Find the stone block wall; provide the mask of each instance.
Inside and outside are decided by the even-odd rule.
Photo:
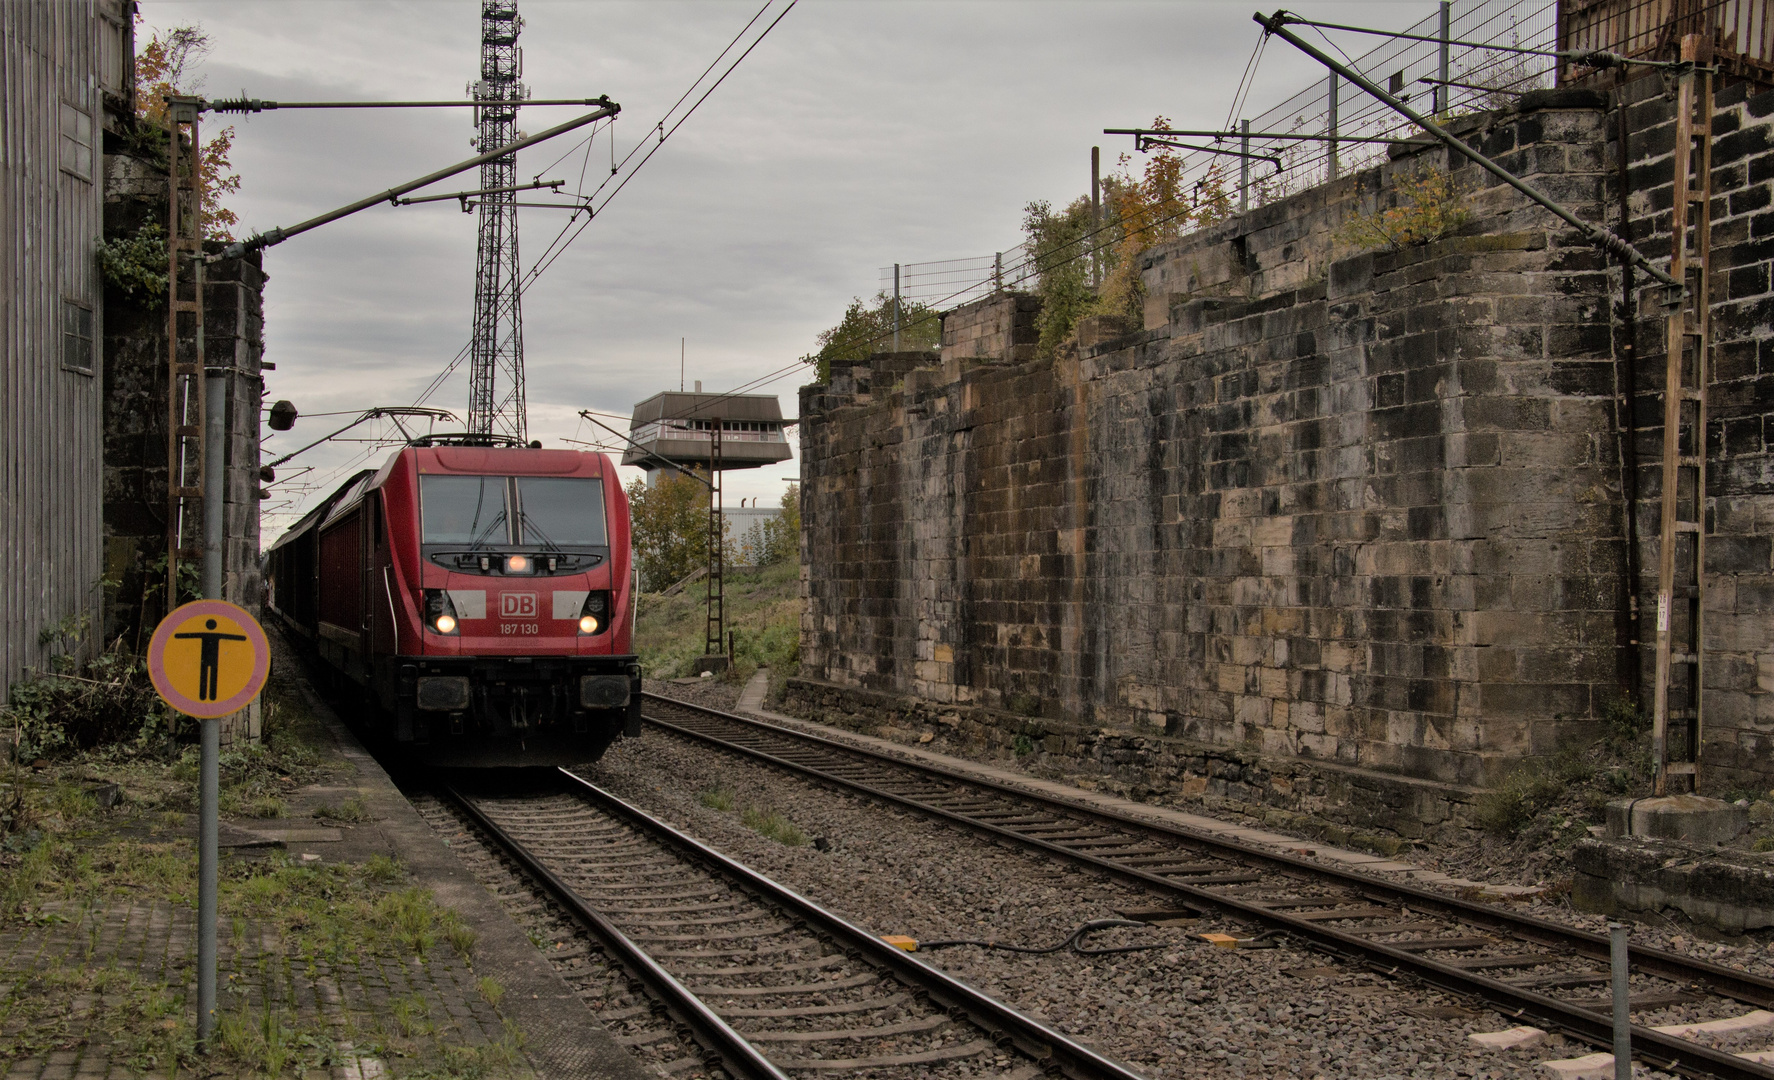
[[[1054,360],[976,368],[949,382],[934,368],[864,402],[812,387],[803,399],[804,507],[809,573],[802,674],[814,680],[1277,755],[1295,755],[1450,782],[1477,783],[1592,717],[1616,685],[1619,510],[1610,432],[1612,369],[1606,261],[1512,191],[1455,168],[1473,188],[1478,218],[1464,235],[1395,254],[1339,251],[1332,236],[1348,215],[1386,191],[1383,170],[1361,174],[1260,210],[1151,255],[1148,289],[1175,296],[1165,322]],[[1501,119],[1471,136],[1588,213],[1604,192],[1601,113],[1560,109]]]
[[[1022,362],[1033,360],[1039,336],[1036,320],[1040,310],[1039,298],[1029,294],[994,294],[961,306],[942,315],[941,356],[945,364],[961,360],[986,360],[1004,362]]]
[[[827,691],[900,695],[1001,726],[1075,724],[1096,735],[1050,754],[1055,767],[1114,770],[1091,748],[1130,738],[1156,757],[1238,753],[1477,787],[1593,728],[1649,674],[1632,609],[1656,591],[1656,463],[1661,452],[1662,313],[1641,275],[1628,307],[1619,267],[1544,210],[1461,159],[1449,170],[1468,195],[1473,218],[1451,238],[1399,251],[1353,251],[1338,235],[1351,214],[1393,198],[1392,175],[1447,161],[1432,149],[1265,206],[1146,254],[1144,328],[1095,323],[1055,359],[961,364],[896,356],[890,378],[856,368],[802,393],[806,610],[798,695],[812,702]],[[1764,368],[1772,362],[1769,100],[1724,87],[1715,128],[1714,269],[1715,373],[1709,430],[1706,786],[1774,782],[1765,740],[1774,732],[1774,517]],[[1587,219],[1621,226],[1619,112],[1593,91],[1528,94],[1518,111],[1462,119],[1459,134]],[[1646,254],[1667,256],[1670,105],[1659,78],[1627,86],[1626,219]],[[1002,296],[954,313],[957,327],[1003,325],[1023,313]]]

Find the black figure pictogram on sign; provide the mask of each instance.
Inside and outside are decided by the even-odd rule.
[[[192,717],[208,719],[224,717],[246,707],[263,686],[270,667],[269,645],[260,626],[248,611],[222,600],[199,600],[181,606],[162,620],[155,630],[147,651],[148,672],[156,690],[170,707]]]
[[[205,621],[206,632],[188,633],[177,633],[172,636],[178,639],[199,639],[201,644],[199,691],[199,700],[209,701],[217,699],[220,642],[224,640],[247,641],[247,636],[215,632],[218,622],[213,618]]]

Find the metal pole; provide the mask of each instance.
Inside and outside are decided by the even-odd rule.
[[[901,351],[901,269],[900,264],[894,264],[893,273],[893,351],[897,352]]]
[[[1628,958],[1628,930],[1622,923],[1609,923],[1613,1010],[1613,1046],[1616,1080],[1632,1080],[1631,1055],[1631,1026],[1629,1005]]]
[[[200,785],[198,994],[197,1042],[206,1047],[212,1036],[216,1014],[217,962],[217,926],[219,735],[220,719],[200,720],[201,752]]]
[[[1003,288],[1002,267],[1002,252],[996,252],[994,256],[994,291],[1002,292]]]
[[[1654,265],[1643,253],[1608,230],[1580,218],[1532,185],[1511,173],[1428,118],[1423,116],[1354,70],[1343,65],[1286,29],[1286,24],[1279,16],[1271,18],[1258,13],[1252,17],[1265,29],[1349,80],[1362,90],[1413,122],[1441,142],[1451,151],[1461,154],[1580,231],[1592,243],[1630,262],[1657,282],[1682,292],[1686,288],[1668,273]]]
[[[200,720],[200,800],[198,934],[198,1042],[204,1045],[210,1039],[216,1015],[217,957],[219,750],[219,718]],[[205,599],[223,599],[225,522],[226,416],[228,381],[226,375],[205,371],[204,451],[202,488],[203,526],[202,589]],[[200,299],[205,287],[204,262],[194,258],[194,287]],[[205,355],[202,317],[195,326],[196,354],[201,364]]]
[[[1338,148],[1339,121],[1338,114],[1338,77],[1334,70],[1328,78],[1328,180],[1334,181],[1338,176],[1339,171]]]
[[[621,106],[611,103],[603,108],[534,135],[524,137],[454,165],[286,228],[277,228],[228,245],[216,258],[238,257],[253,249],[271,246],[299,234],[384,202],[392,204],[409,192],[512,154],[517,151],[618,113]]]
[[[1102,221],[1100,191],[1100,147],[1094,145],[1091,149],[1091,225],[1093,233],[1101,227]],[[1092,236],[1092,283],[1097,286],[1101,286],[1102,272],[1100,253],[1100,237]]]
[[[1241,143],[1239,211],[1242,214],[1249,211],[1249,191],[1250,171],[1249,167],[1250,141],[1250,123],[1248,119],[1240,121],[1240,133]]]
[[[1440,42],[1439,47],[1439,76],[1440,82],[1434,89],[1434,111],[1439,116],[1447,114],[1449,110],[1448,83],[1450,76],[1451,5],[1449,0],[1443,0],[1440,4],[1439,19]]]

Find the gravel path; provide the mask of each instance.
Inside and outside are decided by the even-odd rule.
[[[1466,1034],[1512,1026],[1494,1012],[1430,1019],[1403,1012],[1409,1008],[1459,1005],[1441,994],[1343,966],[1327,972],[1319,955],[1290,947],[1220,950],[1190,937],[1193,932],[1241,930],[1210,917],[1188,928],[1116,929],[1092,937],[1089,946],[1156,943],[1159,949],[1111,956],[1021,955],[969,946],[924,952],[925,959],[1155,1077],[1531,1077],[1537,1061],[1589,1052],[1555,1037],[1538,1049],[1494,1054],[1471,1049]],[[583,775],[871,929],[923,939],[970,938],[1034,945],[1054,944],[1087,919],[1115,917],[1117,910],[1162,906],[1151,896],[954,830],[656,734],[621,743]],[[747,807],[779,811],[816,842],[794,847],[766,838],[741,822]],[[699,796],[719,788],[731,795],[731,811],[705,806]]]

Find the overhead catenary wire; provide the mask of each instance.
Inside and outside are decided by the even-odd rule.
[[[686,415],[707,414],[707,410],[732,397],[749,392],[801,371],[812,361],[804,357],[699,403]],[[1005,269],[1006,274],[1031,268],[1038,273],[1048,271],[1088,257],[1092,252],[1091,247],[1083,247],[1075,254],[1043,263],[1041,253],[1029,254],[1024,260]],[[931,310],[906,322],[901,329],[919,325],[940,316],[939,305],[966,294],[993,280],[989,277],[977,283],[967,285],[928,305]],[[841,351],[882,342],[892,337],[891,329],[879,333],[830,344],[826,348]],[[1057,246],[1057,250],[1085,244],[1099,235],[1122,225],[1124,219],[1117,218]],[[1199,205],[1192,205],[1159,218],[1142,228],[1144,232],[1199,211]]]
[[[1350,63],[1355,62],[1322,31],[1329,29],[1389,38],[1438,44],[1464,48],[1578,61],[1593,66],[1633,65],[1660,68],[1673,68],[1681,66],[1680,62],[1656,61],[1625,57],[1606,50],[1575,50],[1541,49],[1448,39],[1437,37],[1311,20],[1286,12],[1288,24],[1312,27]]]
[[[663,131],[665,123],[671,120],[673,115],[684,102],[745,36],[758,21],[769,9],[774,0],[767,0],[747,23],[740,29],[723,49],[697,77],[672,105],[666,111],[656,123],[655,129]],[[635,146],[625,155],[620,163],[613,163],[609,175],[604,178],[587,199],[594,200],[628,164],[643,147],[649,148],[646,157],[629,172],[627,176],[631,176],[645,164],[647,158],[651,157],[653,152],[664,140],[663,136],[656,142],[652,141],[646,137],[638,140]],[[544,265],[544,260],[548,260],[560,239],[573,224],[573,218],[569,221],[544,250],[543,254],[537,258],[530,273],[525,276],[525,282],[540,272],[533,268]],[[693,107],[673,124],[673,132],[695,110],[696,106]],[[753,47],[774,28],[775,22],[766,28],[753,43]],[[722,76],[722,81],[744,58],[743,54]],[[791,0],[790,4],[783,10],[782,15],[786,15],[798,0]],[[577,232],[566,241],[568,245],[580,234]],[[613,133],[612,135],[612,155],[614,151]],[[525,283],[520,283],[519,289],[520,293]],[[567,152],[569,156],[577,146]],[[595,216],[596,210],[592,210],[590,215]],[[698,99],[697,106],[701,104],[702,99]],[[627,177],[624,177],[623,184],[627,183]],[[584,225],[581,225],[579,232],[583,231]],[[601,203],[596,209],[602,209]],[[776,21],[780,22],[781,14]],[[612,191],[611,198],[616,194]],[[585,224],[589,224],[589,217]],[[720,85],[718,80],[715,86]],[[704,99],[708,96],[705,92]],[[713,90],[711,86],[709,93]],[[605,204],[610,200],[606,199]]]
[[[1451,151],[1461,154],[1578,230],[1590,242],[1631,263],[1648,275],[1674,290],[1682,290],[1685,286],[1657,267],[1640,251],[1608,229],[1580,218],[1533,185],[1509,172],[1488,157],[1388,93],[1353,69],[1344,67],[1287,29],[1283,11],[1272,17],[1265,17],[1259,13],[1253,16],[1265,31],[1291,44],[1438,139]]]
[[[660,139],[643,138],[619,163],[612,166],[611,172],[586,199],[593,200],[621,173],[620,183],[594,207],[587,207],[587,216],[580,222],[577,209],[521,279],[515,295],[520,297],[525,289],[554,263],[565,250],[654,155],[663,142],[679,129],[800,1],[791,0],[682,115],[673,120],[673,115],[769,11],[775,0],[767,0],[664,114],[655,128],[663,133]],[[445,384],[469,354],[470,344],[466,342],[443,370],[437,374],[415,398],[413,405],[422,405]],[[374,454],[374,448],[329,471],[331,477]],[[624,169],[644,147],[646,152],[632,169]],[[315,487],[325,487],[325,479],[316,481]],[[381,445],[390,445],[399,440],[388,440]],[[585,145],[595,136],[595,129]]]
[[[572,215],[520,279],[516,293],[519,297],[584,231],[601,211],[651,158],[669,135],[676,131],[796,5],[798,0],[791,1],[683,115],[672,122],[671,129],[658,141],[643,137],[612,169],[610,173],[586,199],[588,203],[594,200],[645,146],[648,152],[632,169],[628,169],[617,188],[595,205],[587,207],[587,217],[579,222],[577,211]],[[767,0],[763,5],[662,116],[654,129],[662,131],[673,115],[767,12],[776,0]],[[470,345],[466,344],[414,401],[420,405],[441,388],[468,355]]]

